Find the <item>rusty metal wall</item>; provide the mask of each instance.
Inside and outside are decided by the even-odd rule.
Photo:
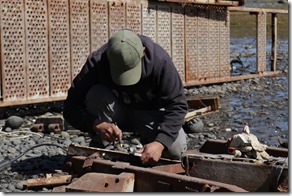
[[[137,0],[120,1],[90,0],[0,0],[1,14],[0,12],[1,27],[0,31],[1,55],[0,75],[1,87],[0,95],[1,97],[0,106],[60,100],[65,99],[72,80],[78,73],[85,62],[88,54],[104,44],[111,35],[118,30],[125,28],[129,28],[140,34],[147,35],[162,46],[171,56],[185,85],[189,85],[220,78],[226,80],[230,79],[229,68],[229,13],[226,6],[208,5],[184,5],[177,3],[172,3]]]

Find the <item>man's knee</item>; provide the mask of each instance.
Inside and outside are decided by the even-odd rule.
[[[173,144],[170,147],[164,154],[164,158],[165,157],[173,159],[179,159],[181,157],[182,153],[186,151],[187,149],[187,136],[182,128],[181,128],[179,132],[179,134],[177,138]]]

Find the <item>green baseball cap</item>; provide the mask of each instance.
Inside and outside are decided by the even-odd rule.
[[[126,86],[136,84],[140,80],[142,71],[141,59],[143,55],[143,47],[141,39],[139,38],[137,34],[129,30],[122,30],[115,33],[109,38],[107,52],[107,56],[109,60],[111,75],[114,82],[119,85]]]

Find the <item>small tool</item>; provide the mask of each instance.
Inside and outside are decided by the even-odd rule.
[[[121,137],[118,142],[118,144],[122,149],[123,146],[121,142]],[[116,122],[114,122],[115,126],[118,128],[119,128]]]

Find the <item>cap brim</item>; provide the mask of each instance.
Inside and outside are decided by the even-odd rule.
[[[125,71],[115,70],[114,72],[111,68],[111,75],[114,82],[119,85],[124,86],[134,85],[134,84],[138,83],[141,77],[142,68],[141,64],[141,60],[140,60],[137,65],[133,68],[129,70]]]

